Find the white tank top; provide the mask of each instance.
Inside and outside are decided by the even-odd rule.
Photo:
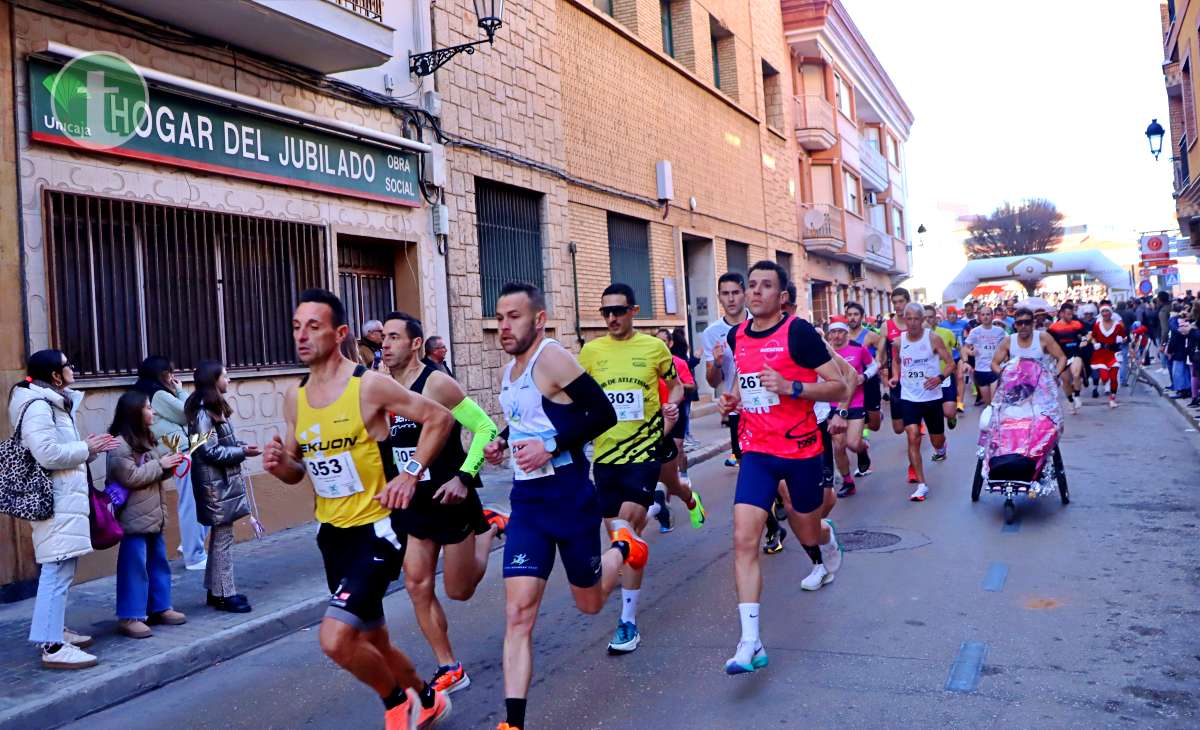
[[[927,379],[940,375],[940,361],[930,339],[936,335],[932,332],[926,331],[924,336],[917,341],[911,341],[906,332],[900,336],[901,375],[900,379],[901,399],[912,402],[927,402],[943,399],[940,384],[931,389],[926,389],[924,384]]]
[[[1010,342],[1009,355],[1010,359],[1030,358],[1043,361],[1045,357],[1045,353],[1040,339],[1040,335],[1039,331],[1035,331],[1032,336],[1031,346],[1027,347],[1023,347],[1019,345],[1019,335],[1015,333],[1010,336]]]
[[[534,368],[538,358],[547,345],[553,343],[557,344],[556,340],[546,338],[538,347],[525,369],[515,382],[511,382],[510,377],[516,361],[511,360],[504,370],[499,398],[510,430],[510,442],[522,437],[552,438],[558,433],[543,407],[543,395],[537,387],[533,377]]]

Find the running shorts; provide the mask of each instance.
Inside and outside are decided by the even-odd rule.
[[[991,385],[997,381],[999,377],[993,372],[989,371],[975,370],[973,376],[976,385],[980,387],[986,387]]]
[[[653,502],[654,492],[657,485],[661,462],[657,460],[626,464],[593,464],[593,474],[598,500],[603,518],[614,518],[618,516],[622,503],[630,502],[649,508]]]
[[[948,380],[949,385],[946,385],[941,388],[943,402],[957,402],[957,389],[956,378],[952,373],[942,382],[947,382]]]
[[[360,631],[374,630],[384,624],[383,600],[390,584],[400,576],[405,554],[406,536],[396,525],[394,514],[369,524],[343,528],[326,523],[320,526],[317,536],[317,544],[321,554],[329,590],[331,594],[325,616],[342,622]]]
[[[903,414],[901,406],[901,389],[898,384],[897,386],[889,388],[889,397],[890,409],[892,420],[902,420]]]
[[[823,455],[800,459],[792,459],[756,452],[745,453],[741,461],[735,493],[735,504],[750,504],[769,513],[774,503],[780,480],[786,483],[792,506],[795,511],[802,514],[811,513],[820,508],[823,502]]]
[[[536,480],[545,498],[519,498],[513,500],[503,548],[503,578],[533,577],[545,580],[551,575],[557,551],[570,584],[584,589],[598,583],[601,573],[600,513],[594,486],[587,474],[586,461],[581,468],[574,465],[562,468],[553,475]]]
[[[867,408],[849,408],[847,420],[865,420],[867,411]]]
[[[863,409],[867,412],[879,412],[881,409],[881,381],[878,373],[865,381],[863,388]]]
[[[907,427],[917,425],[923,420],[929,433],[933,435],[939,435],[944,433],[945,427],[941,400],[919,402],[900,400],[903,424]]]
[[[488,527],[477,490],[481,484],[477,478],[466,483],[468,490],[467,497],[461,502],[448,505],[433,500],[432,496],[437,488],[420,482],[408,508],[394,510],[393,515],[397,528],[413,538],[432,541],[440,545],[451,545],[460,543],[473,533],[481,534],[487,531]]]
[[[832,441],[828,426],[828,418],[818,424],[822,439],[822,486],[826,489],[832,489],[834,485],[834,461]]]

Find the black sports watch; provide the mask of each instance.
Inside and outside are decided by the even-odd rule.
[[[792,399],[798,399],[803,392],[804,388],[804,383],[798,380],[792,382],[791,395]]]
[[[835,414],[845,420],[848,420],[850,414],[848,409],[840,408],[836,410]]]

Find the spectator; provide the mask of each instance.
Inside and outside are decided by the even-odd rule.
[[[1191,375],[1188,363],[1188,340],[1191,329],[1191,323],[1187,318],[1182,316],[1182,303],[1176,303],[1172,309],[1176,310],[1170,315],[1168,326],[1169,337],[1166,350],[1170,365],[1171,387],[1174,391],[1173,398],[1183,398],[1190,397],[1191,385]]]
[[[379,369],[382,357],[383,327],[382,321],[372,319],[365,322],[362,328],[362,337],[358,343],[358,361],[367,367],[374,370]]]
[[[454,375],[445,362],[448,351],[445,341],[441,336],[433,335],[426,340],[425,345],[425,355],[424,362],[429,365],[442,371],[453,378]]]
[[[118,401],[109,434],[118,439],[118,447],[107,454],[107,477],[109,482],[121,485],[129,493],[117,514],[124,533],[118,552],[116,583],[116,608],[118,620],[118,632],[135,639],[149,638],[153,632],[148,624],[181,625],[186,623],[186,615],[173,609],[171,597],[171,572],[163,536],[166,519],[166,504],[162,483],[184,459],[180,453],[167,453],[161,456],[151,429],[155,416],[150,397],[138,390],[129,390]]]
[[[195,390],[187,401],[185,410],[190,432],[206,440],[195,452],[193,484],[196,498],[199,523],[211,526],[208,561],[204,583],[208,592],[207,604],[218,610],[239,613],[250,612],[251,606],[247,597],[236,592],[232,561],[235,520],[251,514],[248,494],[249,486],[240,466],[244,460],[261,454],[259,447],[237,441],[230,419],[233,411],[225,397],[229,381],[223,365],[219,361],[209,360],[200,363],[195,373]]]
[[[1169,360],[1166,350],[1169,340],[1169,322],[1171,311],[1171,301],[1169,293],[1161,290],[1156,297],[1157,304],[1155,310],[1156,322],[1151,328],[1151,333],[1157,333],[1157,339],[1160,349],[1160,366],[1164,372],[1169,372]]]
[[[42,350],[31,355],[27,362],[27,378],[10,390],[9,417],[15,432],[19,430],[22,445],[29,450],[38,464],[48,472],[53,484],[53,517],[32,523],[32,539],[36,561],[41,567],[28,640],[40,646],[42,667],[57,669],[81,669],[97,665],[97,657],[82,650],[92,644],[92,638],[64,628],[68,592],[74,578],[78,558],[91,552],[88,462],[99,454],[117,448],[117,441],[107,434],[82,437],[75,426],[74,417],[84,399],[82,394],[69,388],[74,381],[73,368],[65,354],[57,350]]]
[[[1191,365],[1191,399],[1188,407],[1200,407],[1200,301],[1193,301],[1188,321],[1191,327],[1186,335],[1187,339],[1186,353]]]
[[[166,357],[150,356],[142,362],[133,389],[143,393],[150,399],[155,418],[150,428],[156,442],[165,445],[169,442],[176,444],[175,451],[181,451],[188,443],[184,408],[187,395],[175,375],[173,365]],[[205,545],[209,530],[197,521],[191,471],[187,469],[182,477],[175,476],[177,496],[177,509],[181,542],[179,551],[184,559],[186,570],[205,570],[207,558]]]
[[[696,368],[700,365],[701,359],[691,354],[684,327],[676,326],[671,334],[672,338],[669,348],[674,356],[683,360],[693,381]],[[691,420],[690,415],[693,403],[699,401],[698,387],[685,388],[685,398],[680,407],[681,417],[685,422],[685,446],[692,446],[698,444],[691,432]],[[686,469],[683,473],[686,477]]]

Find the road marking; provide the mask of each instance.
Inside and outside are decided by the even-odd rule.
[[[987,572],[983,581],[982,586],[985,591],[998,592],[1002,591],[1005,584],[1008,571],[1006,564],[997,562],[991,564]]]
[[[1009,533],[1014,533],[1019,532],[1021,523],[1020,515],[1018,515],[1011,524],[1004,524],[1002,527],[1002,532]]]
[[[950,668],[945,687],[947,691],[966,693],[973,692],[977,687],[983,664],[987,654],[987,646],[980,642],[967,641],[962,643],[956,659]]]

